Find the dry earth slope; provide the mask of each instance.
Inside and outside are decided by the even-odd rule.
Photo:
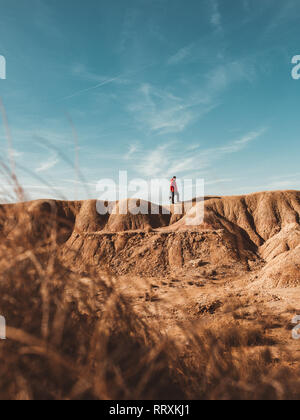
[[[98,271],[108,270],[117,275],[132,274],[152,277],[165,275],[180,270],[187,272],[192,268],[207,274],[217,271],[227,275],[234,273],[248,273],[253,285],[259,287],[291,287],[300,286],[300,191],[275,191],[228,197],[205,197],[205,220],[200,226],[189,226],[189,214],[176,215],[173,207],[171,214],[165,214],[160,206],[154,206],[157,214],[98,215],[96,200],[72,202],[49,200],[44,200],[0,206],[0,232],[7,238],[17,236],[21,230],[24,241],[24,226],[31,243],[36,245],[46,238],[56,241],[56,252],[62,263],[74,271],[83,273],[89,266]],[[119,204],[110,203],[118,212]],[[150,208],[152,204],[143,202],[143,205]],[[129,207],[133,206],[133,201],[128,200]]]

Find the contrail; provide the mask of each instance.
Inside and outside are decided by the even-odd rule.
[[[66,100],[74,97],[86,92],[99,88],[107,84],[111,83],[116,80],[120,79],[121,75],[118,76],[110,79],[108,79],[92,87],[81,90],[74,93],[73,94],[62,98],[61,100]]]
[[[152,64],[142,67],[142,68],[135,71],[130,72],[124,75],[125,74],[120,74],[117,76],[106,80],[96,85],[89,88],[84,89],[76,92],[61,99],[59,100],[61,101],[69,99],[79,95],[101,87],[111,83],[115,81],[120,79],[122,77],[132,75],[144,70],[152,66],[153,66],[153,62]]]

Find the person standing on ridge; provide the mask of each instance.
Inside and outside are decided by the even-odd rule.
[[[175,175],[171,180],[171,187],[170,185],[171,194],[172,204],[175,204],[175,195],[177,199],[177,204],[179,201],[179,194],[177,184],[177,179]]]

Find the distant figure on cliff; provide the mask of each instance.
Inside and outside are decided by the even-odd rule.
[[[177,202],[178,204],[179,200],[179,194],[176,180],[177,180],[176,176],[174,176],[171,180],[171,185],[170,187],[171,195],[170,199],[172,200],[172,204],[175,204],[175,197],[176,195]]]

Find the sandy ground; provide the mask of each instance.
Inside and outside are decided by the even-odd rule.
[[[260,325],[264,326],[266,336],[270,339],[270,347],[274,356],[280,359],[282,351],[287,351],[290,355],[287,364],[291,366],[300,367],[300,340],[292,339],[292,330],[295,326],[292,322],[293,317],[300,314],[300,287],[292,288],[270,289],[270,290],[254,288],[249,275],[222,278],[217,276],[210,280],[205,280],[192,272],[184,273],[182,271],[163,278],[145,278],[126,276],[117,279],[118,286],[128,297],[138,312],[144,311],[145,300],[147,304],[147,312],[145,316],[159,322],[162,331],[179,340],[183,338],[182,330],[185,324],[193,324],[194,328],[199,328],[205,326],[209,328],[219,322],[232,321],[242,328]]]

